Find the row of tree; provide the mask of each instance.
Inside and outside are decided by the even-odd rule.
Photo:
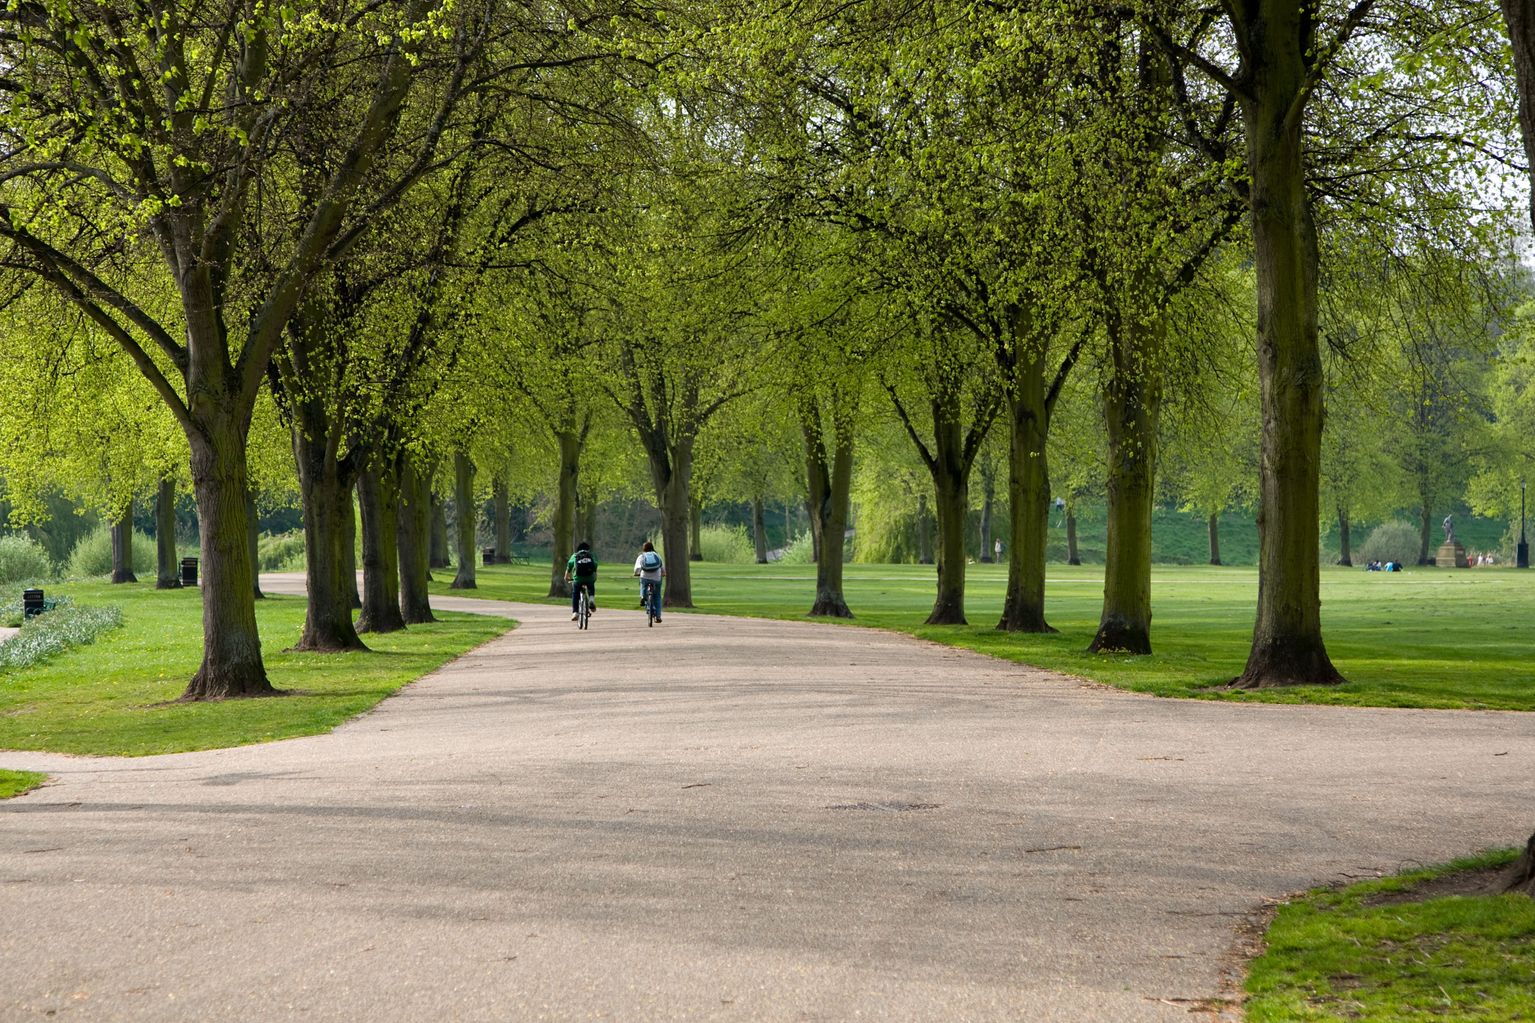
[[[302,648],[358,649],[358,634],[427,620],[434,481],[450,480],[456,508],[474,507],[477,471],[491,476],[499,508],[538,465],[555,464],[552,587],[596,497],[643,459],[667,552],[687,552],[706,498],[766,494],[783,460],[751,455],[796,434],[819,557],[813,614],[848,614],[840,576],[857,442],[888,414],[923,467],[937,529],[935,623],[962,622],[971,478],[995,429],[1004,437],[1009,580],[1000,629],[1046,632],[1044,565],[1051,494],[1101,484],[1109,509],[1104,608],[1094,650],[1150,651],[1150,523],[1162,438],[1207,433],[1178,471],[1219,482],[1235,425],[1224,414],[1256,389],[1261,580],[1253,647],[1240,686],[1338,681],[1320,634],[1317,533],[1324,474],[1323,409],[1362,410],[1400,356],[1436,395],[1412,413],[1438,416],[1469,341],[1437,334],[1446,325],[1500,319],[1507,279],[1516,97],[1529,141],[1531,24],[1512,0],[1503,21],[1472,0],[1234,0],[1212,9],[1172,0],[982,4],[963,2],[527,4],[480,0],[265,5],[244,0],[186,0],[152,7],[107,0],[7,8],[0,173],[8,383],[55,403],[11,415],[3,474],[13,504],[67,476],[124,495],[188,469],[203,543],[205,655],[187,699],[269,693],[254,621],[251,495],[289,471],[257,437],[285,433],[303,507],[310,601]],[[1336,505],[1346,520],[1369,473],[1366,423],[1333,432]],[[354,493],[361,507],[362,615],[352,622]],[[457,586],[473,585],[473,517],[460,517]],[[687,559],[672,554],[668,602],[692,604]],[[1051,475],[1062,446],[1087,454]]]

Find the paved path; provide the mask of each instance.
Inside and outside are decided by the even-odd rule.
[[[52,771],[55,784],[0,806],[0,1020],[573,1020],[1187,1021],[1196,1001],[1216,995],[1236,927],[1263,899],[1313,884],[1515,842],[1532,828],[1526,781],[1535,773],[1535,715],[1217,705],[1133,696],[884,633],[809,625],[674,615],[651,631],[637,610],[602,608],[583,637],[556,608],[440,600],[439,605],[515,614],[524,624],[330,735],[214,752],[120,760],[5,753],[0,764]]]

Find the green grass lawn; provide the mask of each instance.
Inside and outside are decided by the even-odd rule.
[[[440,613],[441,622],[388,635],[364,637],[374,653],[324,654],[282,652],[299,638],[305,611],[303,598],[270,596],[256,604],[266,666],[272,685],[291,693],[281,698],[174,704],[201,661],[201,603],[196,590],[155,591],[152,583],[113,585],[63,584],[48,590],[73,597],[80,606],[115,604],[123,609],[124,624],[90,645],[74,648],[47,662],[24,669],[0,671],[0,748],[105,755],[142,755],[235,746],[324,732],[368,709],[409,682],[513,627],[507,619]]]
[[[1380,903],[1380,897],[1452,872],[1509,863],[1513,853],[1496,853],[1438,868],[1310,894],[1280,909],[1266,936],[1267,951],[1252,964],[1247,983],[1246,1018],[1252,1023],[1293,1023],[1299,1021],[1402,1023],[1449,1020],[1493,1023],[1535,1018],[1535,901],[1523,895],[1457,895],[1418,902]]]
[[[849,565],[844,589],[858,625],[882,627],[1135,690],[1167,696],[1254,701],[1409,707],[1535,709],[1535,670],[1528,657],[1535,628],[1535,574],[1505,569],[1417,570],[1389,574],[1331,567],[1322,571],[1323,615],[1329,653],[1350,682],[1342,686],[1243,692],[1210,690],[1240,673],[1250,644],[1257,588],[1257,570],[1248,567],[1158,566],[1153,570],[1153,656],[1103,656],[1084,653],[1096,629],[1102,596],[1102,566],[1049,566],[1046,616],[1059,633],[1051,636],[1009,635],[995,631],[1005,588],[1005,566],[975,564],[966,575],[969,626],[933,627],[922,625],[934,597],[935,576],[932,566]],[[799,619],[812,601],[815,566],[693,564],[694,601],[701,612]],[[497,566],[478,569],[480,597],[538,602],[547,599],[548,566]],[[637,604],[637,584],[623,561],[619,570],[599,575],[599,601],[609,608]],[[446,576],[432,591],[448,594]]]
[[[42,784],[46,779],[46,775],[40,773],[0,769],[0,799],[10,798],[24,793]]]

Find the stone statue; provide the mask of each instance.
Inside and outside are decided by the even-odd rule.
[[[1452,516],[1448,515],[1443,519],[1442,525],[1445,532],[1445,544],[1452,545],[1456,543],[1456,539],[1453,530],[1453,525]]]

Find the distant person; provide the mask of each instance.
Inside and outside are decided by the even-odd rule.
[[[661,620],[662,580],[666,574],[664,562],[650,541],[645,541],[635,563],[633,574],[641,579],[641,603],[648,608],[651,616],[658,624]]]
[[[595,587],[598,564],[592,551],[589,541],[582,540],[568,559],[564,577],[568,583],[573,582],[571,591],[572,609],[572,621],[576,620],[579,614],[579,595],[582,588],[586,589],[589,596],[589,609],[594,611],[596,607],[595,598]]]
[[[1367,567],[1367,571],[1378,572],[1382,570],[1382,566],[1379,560],[1371,560]]]
[[[1000,563],[1002,559],[1003,549],[1003,543],[1000,539],[996,539],[994,543],[994,553],[996,562]]]

